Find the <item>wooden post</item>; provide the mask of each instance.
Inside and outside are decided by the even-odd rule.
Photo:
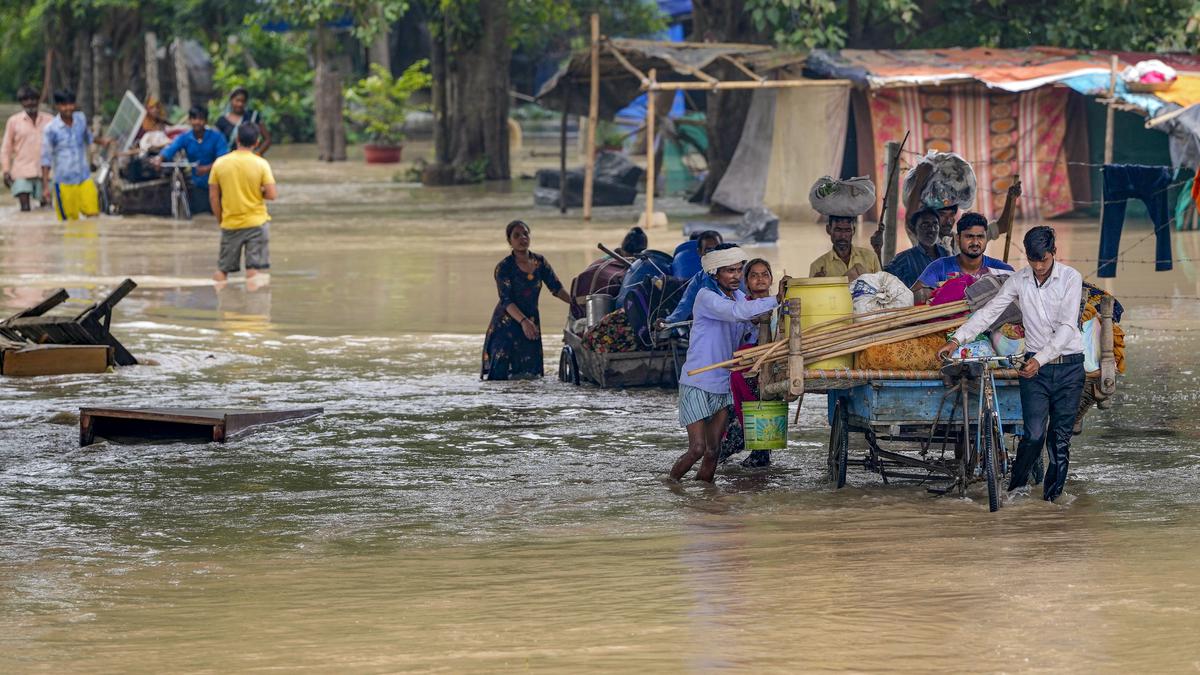
[[[651,85],[646,94],[646,133],[645,138],[647,159],[646,176],[646,199],[644,228],[648,229],[652,227],[654,222],[654,196],[656,179],[655,170],[655,105],[656,93],[653,87],[656,80],[656,69],[650,69],[649,74]]]
[[[1107,399],[1115,392],[1116,384],[1116,368],[1114,352],[1114,331],[1113,327],[1114,311],[1114,299],[1110,296],[1106,296],[1101,299],[1099,307],[1100,313],[1101,341],[1100,380],[1096,399]]]
[[[1114,106],[1118,67],[1119,67],[1118,57],[1114,54],[1111,58],[1110,84],[1108,92],[1108,102],[1106,106],[1106,124],[1105,141],[1104,164],[1111,164],[1113,160],[1114,130],[1114,114],[1115,110]]]
[[[899,173],[898,166],[900,150],[900,143],[890,140],[886,145],[886,151],[887,161],[886,174],[889,178],[889,185],[885,187],[888,203],[884,205],[885,212],[884,233],[881,264],[886,265],[895,257],[897,244],[897,206],[899,191]]]
[[[1110,83],[1108,91],[1108,100],[1106,104],[1106,120],[1105,135],[1104,164],[1109,165],[1113,162],[1114,116],[1114,103],[1118,64],[1118,57],[1114,54],[1111,58]],[[1102,166],[1101,173],[1101,192],[1102,196],[1100,213],[1101,223],[1103,221],[1105,206],[1105,200],[1103,199],[1104,171]]]
[[[184,110],[190,109],[192,102],[189,77],[186,60],[183,50],[183,42],[180,38],[176,37],[173,41],[175,75],[178,94],[178,102],[180,107]]]
[[[788,401],[793,400],[804,394],[804,359],[802,355],[801,312],[801,300],[797,298],[787,299],[789,317],[788,356]]]
[[[158,51],[157,37],[155,31],[147,31],[145,35],[145,55],[146,91],[147,97],[152,97],[161,102],[161,87],[159,74]]]
[[[568,115],[569,105],[564,105],[560,126],[560,175],[559,188],[560,192],[559,201],[560,214],[567,214],[566,196],[565,194],[567,187],[567,137]],[[569,102],[569,87],[568,89],[567,99]]]
[[[595,170],[596,140],[596,129],[598,122],[599,77],[599,52],[600,32],[599,13],[593,13],[590,18],[591,37],[590,52],[590,84],[584,183],[583,196],[583,219],[590,222],[592,215],[593,187]]]

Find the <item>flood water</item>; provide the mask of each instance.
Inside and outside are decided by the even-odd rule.
[[[26,217],[0,196],[0,315],[31,304],[55,287],[68,288],[76,311],[129,275],[141,286],[117,307],[114,332],[137,356],[157,362],[104,375],[0,380],[0,671],[505,670],[977,672],[1195,672],[1200,669],[1200,405],[1198,361],[1200,233],[1174,233],[1176,270],[1155,274],[1152,264],[1126,263],[1107,285],[1125,303],[1129,366],[1112,409],[1092,414],[1074,445],[1069,505],[1019,497],[994,515],[978,492],[965,499],[930,497],[920,485],[886,485],[860,471],[837,493],[823,479],[828,430],[822,396],[809,395],[788,445],[768,471],[723,467],[714,486],[663,483],[664,473],[684,446],[672,391],[603,391],[554,379],[564,305],[543,294],[548,379],[537,382],[482,383],[477,379],[482,335],[496,298],[491,272],[504,254],[503,225],[520,216],[533,225],[533,244],[567,281],[636,220],[636,209],[602,209],[593,224],[532,206],[528,183],[432,190],[393,181],[394,169],[309,162],[309,147],[271,153],[282,196],[273,211],[271,284],[253,292],[237,279],[219,291],[209,282],[219,235],[209,216],[187,224],[146,217],[104,218],[61,226],[45,212]],[[271,428],[225,444],[77,444],[79,406],[325,407],[325,415],[303,424]],[[787,221],[780,244],[752,249],[796,276],[828,245],[821,227]],[[1058,223],[1061,255],[1087,273],[1094,270],[1099,226],[1081,220]],[[651,232],[651,247],[673,249],[683,221],[701,214],[679,200],[665,200],[672,227]],[[1147,223],[1130,223],[1123,243],[1130,260],[1154,257]]]

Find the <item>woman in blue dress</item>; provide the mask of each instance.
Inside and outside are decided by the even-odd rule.
[[[524,221],[514,220],[506,228],[506,237],[513,251],[496,266],[495,277],[499,299],[486,334],[482,358],[481,380],[536,379],[544,375],[540,320],[538,305],[541,287],[543,282],[554,296],[569,304],[570,296],[544,257],[530,251],[530,228]]]

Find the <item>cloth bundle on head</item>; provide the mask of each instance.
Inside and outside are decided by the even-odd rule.
[[[715,275],[720,268],[738,264],[747,261],[748,257],[743,249],[739,247],[730,247],[732,248],[719,249],[711,251],[704,256],[701,261],[703,270],[706,274]]]
[[[856,218],[869,210],[876,200],[875,186],[868,177],[857,177],[845,180],[836,180],[829,176],[823,176],[816,181],[810,191],[810,202],[814,210],[825,216],[847,218]]]
[[[903,198],[906,209],[910,214],[921,209],[941,209],[955,206],[964,210],[969,209],[974,202],[977,186],[975,172],[968,162],[956,153],[930,152],[906,173],[903,183]]]

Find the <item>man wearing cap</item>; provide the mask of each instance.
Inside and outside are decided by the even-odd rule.
[[[825,175],[816,181],[810,191],[810,202],[814,210],[827,217],[826,231],[830,238],[832,246],[830,251],[814,260],[810,266],[809,277],[847,277],[852,281],[862,274],[882,271],[879,260],[874,250],[853,245],[859,217],[875,203],[875,192],[873,183],[865,177],[839,181]]]
[[[701,464],[696,476],[701,481],[713,482],[720,443],[733,401],[730,386],[730,372],[723,368],[690,375],[689,371],[728,360],[751,328],[750,319],[777,308],[780,298],[774,297],[748,300],[740,288],[743,265],[747,259],[745,252],[734,244],[722,244],[702,258],[702,270],[705,274],[703,288],[697,293],[693,309],[693,319],[687,356],[679,380],[679,422],[688,432],[688,450],[677,459],[670,472],[670,478],[679,481],[698,460]],[[780,285],[780,294],[786,287],[786,278]]]
[[[1014,269],[1003,261],[983,255],[988,239],[988,223],[985,217],[978,213],[968,212],[961,217],[957,225],[959,248],[961,252],[956,255],[939,258],[928,265],[912,287],[915,304],[923,304],[929,300],[934,290],[944,282],[959,276],[968,275],[978,278],[993,272],[1011,273]]]

